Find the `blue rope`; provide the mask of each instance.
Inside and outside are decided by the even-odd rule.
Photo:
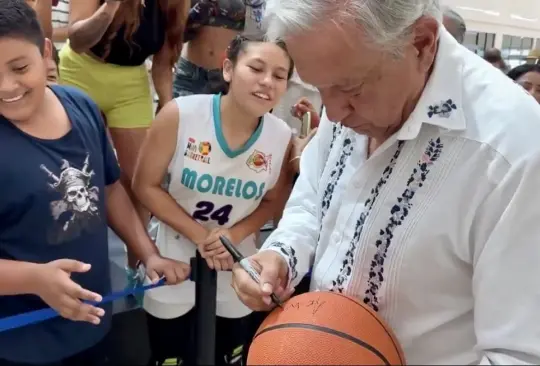
[[[36,324],[59,316],[58,312],[51,308],[39,309],[41,310],[32,311],[0,319],[0,332],[2,332],[22,327],[33,324]],[[157,283],[146,285],[120,291],[114,292],[104,297],[101,302],[97,303],[88,301],[86,302],[98,306],[107,303],[132,295],[145,292],[145,291],[165,285],[165,279],[161,278]]]

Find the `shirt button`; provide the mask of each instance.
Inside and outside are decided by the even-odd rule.
[[[333,235],[333,240],[334,242],[339,243],[341,240],[341,234],[337,232],[336,231]]]
[[[358,181],[355,183],[354,182],[354,187],[358,189],[361,189],[363,186],[362,182]]]

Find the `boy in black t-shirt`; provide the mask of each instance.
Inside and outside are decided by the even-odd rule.
[[[34,11],[22,0],[0,0],[0,125],[0,318],[44,308],[49,306],[58,311],[62,317],[0,333],[0,365],[54,364],[59,365],[104,365],[107,359],[106,348],[103,341],[110,327],[111,305],[93,306],[83,300],[98,301],[110,291],[107,231],[109,225],[141,259],[151,280],[155,281],[164,274],[168,283],[179,283],[187,278],[189,265],[160,257],[119,180],[119,168],[98,109],[86,95],[76,89],[54,85],[47,87],[47,61],[51,52],[51,43],[44,38]]]

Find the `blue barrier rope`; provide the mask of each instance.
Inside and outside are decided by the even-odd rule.
[[[60,316],[52,307],[38,310],[24,313],[0,319],[0,333],[10,330],[23,327],[29,325],[38,323]],[[114,292],[104,297],[101,302],[97,303],[93,302],[87,302],[98,306],[107,303],[132,295],[145,292],[145,291],[165,285],[165,279],[161,278],[157,283],[137,287],[120,291]],[[311,276],[311,270],[310,270],[306,276]],[[192,274],[189,280],[194,280]]]
[[[0,319],[0,333],[6,331],[45,321],[59,316],[58,312],[51,308],[46,308],[38,310],[24,313]],[[165,279],[161,279],[156,283],[137,287],[120,291],[114,292],[104,297],[100,303],[92,302],[87,302],[97,306],[107,303],[132,295],[145,292],[145,291],[165,285]]]

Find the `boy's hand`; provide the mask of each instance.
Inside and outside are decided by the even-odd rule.
[[[147,274],[152,283],[156,283],[161,277],[165,277],[167,285],[174,285],[182,282],[189,278],[190,272],[191,271],[190,266],[186,263],[163,257],[156,254],[146,260],[145,266]]]
[[[85,321],[96,325],[100,323],[100,318],[105,314],[104,310],[82,301],[88,301],[98,303],[102,301],[102,297],[100,295],[85,289],[73,281],[70,277],[72,272],[77,272],[81,273],[90,271],[91,265],[74,260],[68,259],[62,259],[37,266],[34,281],[36,288],[33,292],[52,308],[56,310],[62,317],[75,321]]]

